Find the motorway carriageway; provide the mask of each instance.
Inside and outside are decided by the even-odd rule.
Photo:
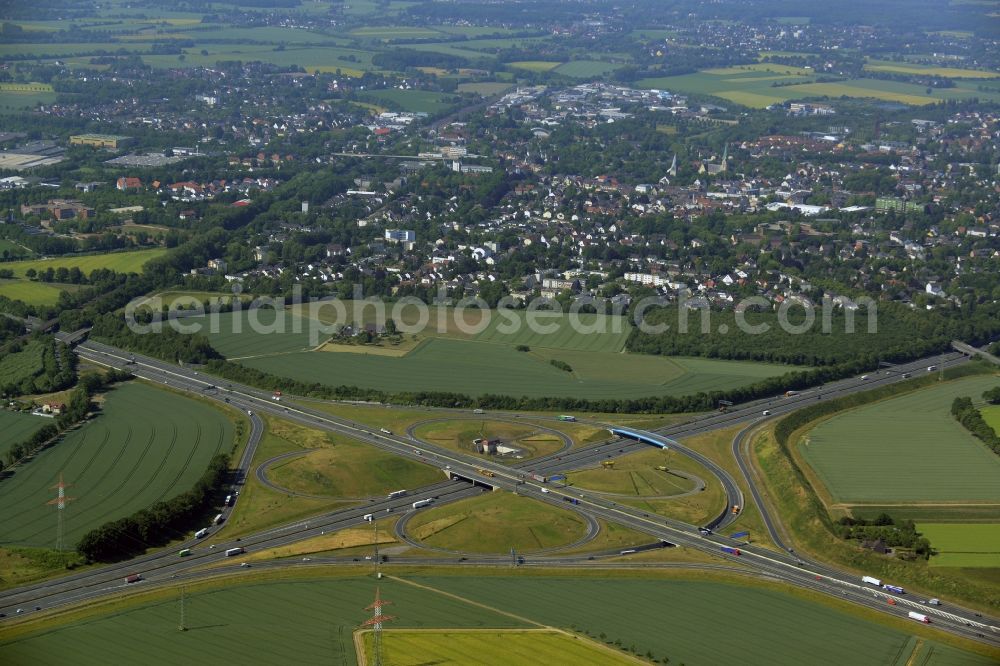
[[[739,546],[743,554],[740,561],[776,578],[833,594],[886,611],[884,594],[853,583],[858,577],[829,569],[821,571],[803,569],[801,560],[790,555],[750,546],[718,535],[701,536],[694,526],[647,514],[600,498],[581,497],[579,506],[598,516],[652,534],[663,540],[720,555],[722,545]],[[477,481],[557,503],[562,502],[562,492],[541,493],[541,486],[524,480],[518,471],[476,459],[470,462],[450,452],[435,450],[423,443],[414,444],[361,425],[296,407],[283,409],[265,392],[234,385],[221,393],[292,420],[348,434],[410,458],[445,467]],[[688,436],[755,419],[760,421],[764,404],[774,416],[814,402],[817,392],[832,398],[898,380],[901,373],[924,369],[927,360],[897,367],[866,379],[845,379],[787,398],[759,401],[724,414],[713,414],[691,422],[660,430],[661,435]],[[193,372],[150,359],[142,358],[90,341],[78,351],[86,358],[114,366],[128,365],[130,357],[138,359],[130,368],[139,376],[204,394],[209,384]],[[248,537],[241,545],[268,547],[294,542],[323,531],[361,524],[362,515],[372,512],[373,504],[340,511],[325,517],[330,521],[318,527],[317,519]],[[553,471],[576,468],[590,461],[645,448],[649,445],[633,441],[614,441],[565,454]],[[60,604],[75,600],[80,596],[69,592],[82,583],[92,590],[102,582],[88,583],[70,577],[0,595],[0,604],[23,599],[25,606],[41,586],[46,597],[54,595]],[[976,620],[972,612],[952,613],[916,606],[936,616],[937,623],[969,636],[980,630],[999,631]],[[185,570],[204,560],[225,558],[219,552],[156,567],[163,570],[153,575],[174,575],[174,570]],[[153,554],[116,566],[113,573],[104,568],[117,581],[125,571],[142,573],[137,567],[163,557]],[[466,494],[459,496],[459,491],[440,496],[443,501],[469,496],[479,491],[460,483]],[[967,358],[956,354],[936,359],[940,364],[957,365]],[[477,468],[489,468],[496,476],[487,481],[477,475]],[[397,506],[407,506],[416,498],[422,498],[428,493],[416,491]],[[294,534],[277,534],[280,530],[294,530]],[[83,595],[90,597],[102,593],[98,590]],[[986,639],[998,643],[992,632]],[[654,438],[657,433],[644,433]],[[666,443],[677,447],[670,439]]]

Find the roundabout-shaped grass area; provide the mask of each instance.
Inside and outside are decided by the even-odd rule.
[[[432,422],[420,425],[413,429],[413,435],[419,439],[446,449],[467,454],[476,454],[474,440],[481,438],[501,441],[503,445],[518,449],[517,453],[482,457],[500,461],[529,459],[554,453],[564,445],[564,441],[557,433],[529,423],[516,423],[496,420],[462,419],[452,419]]]
[[[597,468],[587,469],[567,475],[570,485],[598,493],[638,497],[659,498],[674,496],[696,491],[702,485],[695,476],[683,470],[677,469],[660,470],[653,466],[647,466],[636,469],[630,469],[616,463],[613,469]]]
[[[440,470],[395,455],[370,446],[341,437],[327,436],[329,444],[297,456],[277,461],[265,470],[269,480],[276,485],[296,493],[343,498],[356,498],[385,495],[395,490],[425,486],[442,481],[444,477]]]
[[[567,475],[568,483],[577,488],[603,493],[640,497],[665,497],[684,494],[700,488],[699,476],[680,466],[679,459],[669,450],[652,449],[618,457],[612,461],[614,466],[606,468],[601,465],[572,472]]]
[[[406,534],[430,547],[460,552],[483,554],[507,554],[512,548],[519,552],[530,552],[567,546],[580,540],[588,533],[585,521],[573,512],[554,507],[535,499],[503,492],[494,492],[466,500],[421,511],[406,524]]]

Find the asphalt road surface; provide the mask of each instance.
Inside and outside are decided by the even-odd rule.
[[[773,551],[615,502],[610,498],[553,487],[531,479],[531,472],[548,476],[647,448],[649,444],[629,439],[617,439],[531,461],[513,467],[451,451],[306,407],[274,401],[272,393],[228,382],[178,366],[88,341],[76,348],[83,359],[132,371],[136,376],[229,403],[247,411],[253,427],[239,467],[244,479],[263,427],[257,412],[272,413],[294,422],[348,435],[405,457],[439,467],[450,475],[461,477],[420,489],[411,489],[406,497],[378,500],[268,530],[227,543],[213,543],[213,535],[177,546],[191,548],[191,556],[179,557],[176,550],[145,555],[132,560],[0,593],[0,612],[10,617],[19,609],[50,608],[121,592],[127,574],[140,573],[146,581],[168,582],[175,577],[194,575],[192,569],[241,559],[225,557],[225,549],[239,547],[252,551],[286,545],[327,532],[368,523],[366,516],[413,511],[412,502],[433,497],[436,504],[468,498],[490,487],[498,487],[566,507],[566,496],[574,500],[573,508],[592,516],[622,524],[669,543],[716,554],[753,569],[756,573],[900,616],[915,608],[930,616],[937,627],[974,640],[1000,645],[998,621],[955,606],[929,607],[908,595],[894,595],[862,584],[859,576],[802,559],[793,553]],[[756,424],[821,400],[834,398],[902,380],[903,372],[915,375],[932,365],[949,367],[966,362],[968,358],[955,352],[870,373],[866,379],[848,378],[790,396],[756,401],[722,413],[710,414],[682,424],[640,434],[700,462],[716,475],[727,494],[727,506],[709,527],[724,528],[735,518],[728,507],[745,503],[736,481],[715,463],[677,443],[677,439],[744,424],[733,444],[733,451],[753,497],[776,544],[784,545],[774,520],[760,496],[741,450],[742,437]],[[557,557],[539,559],[531,563],[592,565],[595,561]],[[471,558],[463,561],[479,565],[488,560]],[[739,554],[725,554],[722,548],[738,548]],[[454,557],[426,561],[455,563]],[[493,474],[483,477],[481,469]]]

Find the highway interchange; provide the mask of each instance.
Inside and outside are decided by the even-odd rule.
[[[531,472],[549,476],[648,448],[651,444],[631,439],[616,439],[510,465],[443,449],[417,439],[337,417],[299,403],[275,402],[272,393],[199,374],[196,370],[123,351],[88,340],[75,348],[82,359],[111,367],[124,368],[143,379],[228,403],[248,413],[252,428],[239,462],[240,484],[248,472],[264,429],[259,413],[270,413],[300,424],[346,435],[401,456],[438,467],[454,478],[420,489],[409,489],[408,496],[392,499],[380,498],[224,543],[213,542],[213,532],[208,537],[127,561],[0,593],[0,611],[10,619],[18,610],[49,609],[122,592],[127,574],[140,573],[148,582],[207,575],[194,569],[226,561],[225,550],[239,545],[251,552],[286,545],[328,532],[367,524],[366,515],[384,516],[408,512],[417,499],[435,498],[435,503],[458,501],[496,487],[579,511],[591,520],[602,519],[624,525],[664,542],[712,553],[765,577],[808,588],[901,617],[914,608],[932,617],[934,626],[970,639],[1000,647],[1000,621],[949,604],[944,608],[928,606],[906,595],[893,595],[862,584],[858,574],[844,572],[796,555],[784,542],[776,521],[757,487],[742,449],[747,434],[766,420],[816,402],[903,380],[901,375],[925,372],[930,365],[950,367],[969,361],[959,352],[901,365],[861,378],[848,378],[790,396],[746,403],[725,413],[713,413],[653,432],[639,431],[640,437],[698,461],[718,478],[728,499],[725,507],[708,526],[695,526],[613,502],[614,498],[555,487],[531,479]],[[736,519],[729,506],[744,506],[746,501],[735,479],[715,462],[680,444],[676,440],[737,425],[744,426],[733,440],[733,453],[752,497],[775,544],[784,550],[776,551],[715,533]],[[524,562],[528,566],[600,566],[601,555],[570,557],[551,556]],[[510,557],[460,559],[465,565],[510,563]],[[406,563],[457,563],[453,553],[445,557],[421,559],[406,558]],[[472,416],[471,411],[428,409],[441,415]],[[350,562],[351,558],[309,561],[301,566]],[[722,546],[738,547],[741,555],[723,555]],[[177,558],[177,548],[192,547],[190,557]],[[505,412],[500,419],[522,418]],[[492,473],[491,478],[481,475],[479,469]]]

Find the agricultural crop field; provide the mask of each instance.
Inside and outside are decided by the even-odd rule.
[[[569,634],[546,630],[478,630],[427,632],[388,629],[384,631],[382,640],[385,662],[394,666],[447,665],[476,664],[480,666],[529,666],[535,664],[589,664],[598,663],[609,666],[636,664],[635,660],[614,649],[595,642],[584,642]],[[373,636],[367,632],[364,636],[370,664]]]
[[[991,568],[1000,569],[1000,525],[993,523],[958,524],[954,523],[918,523],[918,530],[929,539],[937,554],[931,557],[930,564],[934,567]]]
[[[69,487],[67,495],[75,498],[64,511],[64,544],[69,548],[85,533],[109,520],[119,518],[186,491],[202,476],[213,454],[230,451],[233,444],[233,430],[230,421],[220,412],[206,405],[134,381],[116,388],[107,395],[99,415],[35,457],[0,484],[0,505],[8,508],[0,525],[0,544],[52,547],[56,544],[56,510],[46,503],[56,496],[53,487],[61,477]]]
[[[96,269],[108,269],[122,273],[139,272],[147,262],[164,254],[166,249],[154,249],[115,253],[107,253],[88,255],[70,255],[48,259],[40,259],[0,263],[0,269],[11,269],[16,277],[24,277],[27,269],[43,270],[62,267],[69,268],[78,267],[85,275]]]
[[[1000,459],[958,424],[950,414],[951,402],[957,396],[973,396],[975,400],[983,391],[998,384],[997,376],[987,376],[962,379],[851,410],[824,421],[810,431],[798,445],[798,451],[820,479],[835,503],[850,504],[922,504],[1000,504]]]
[[[48,343],[35,339],[30,339],[18,353],[6,353],[0,360],[0,380],[5,384],[19,385],[27,379],[32,379],[43,371],[43,356]]]
[[[364,353],[316,353],[304,352],[249,358],[240,362],[260,370],[305,381],[339,385],[344,384],[391,391],[450,391],[474,395],[490,393],[520,396],[572,396],[582,398],[634,398],[658,395],[683,395],[700,391],[730,388],[786,372],[782,366],[703,359],[683,359],[602,352],[580,352],[565,350],[530,353],[518,352],[509,345],[448,339],[431,339],[401,358]],[[570,365],[574,372],[566,372],[548,363],[553,358]]]
[[[307,322],[292,313],[284,313],[279,317],[276,310],[265,308],[256,308],[238,313],[221,313],[217,315],[188,318],[185,323],[199,323],[202,327],[201,333],[206,335],[215,349],[230,359],[237,359],[312,349]],[[212,321],[219,321],[218,331],[212,329]]]
[[[919,656],[907,633],[775,590],[709,581],[581,578],[560,580],[528,577],[419,578],[418,581],[509,612],[518,613],[552,626],[574,626],[594,637],[604,633],[609,641],[620,640],[623,646],[635,646],[637,654],[653,653],[656,658],[668,657],[671,664],[826,664],[879,665],[892,664],[898,655]],[[971,664],[987,664],[990,660],[959,652]],[[708,627],[726,627],[706,642]],[[774,627],[795,640],[775,640]],[[851,636],[850,640],[830,640],[830,636]],[[931,660],[931,663],[963,663]]]
[[[407,524],[407,534],[428,546],[461,553],[506,554],[513,548],[519,553],[528,553],[569,545],[583,538],[587,532],[585,521],[575,513],[532,498],[503,492],[492,492],[450,504],[420,510]]]
[[[53,422],[50,418],[4,410],[0,410],[0,459],[6,461],[6,455],[12,445],[26,440],[33,434],[44,426]]]
[[[550,334],[536,333],[526,325],[514,326],[515,332],[505,333],[506,319],[494,315],[486,325],[480,311],[470,311],[466,322],[477,327],[465,333],[453,322],[453,313],[443,309],[430,312],[430,328],[414,337],[407,333],[399,345],[331,345],[313,352],[312,342],[326,342],[329,333],[310,341],[308,317],[291,313],[277,321],[273,311],[263,310],[252,315],[264,327],[252,330],[249,313],[220,315],[218,332],[210,332],[206,318],[204,331],[219,352],[250,367],[293,379],[337,385],[350,385],[390,391],[449,391],[478,395],[486,393],[535,396],[559,395],[593,398],[677,395],[735,387],[787,372],[785,365],[692,358],[677,358],[621,353],[630,328],[623,318],[598,315],[581,315],[581,322],[595,333],[573,331],[567,317],[539,318],[539,324],[554,329]],[[416,322],[415,313],[405,308],[399,321],[411,325]],[[570,365],[571,373],[553,366],[552,360]],[[324,322],[335,315],[332,311],[314,315]],[[446,325],[436,330],[438,313],[443,314]],[[368,322],[371,310],[356,319]],[[515,349],[523,344],[530,348],[527,352]],[[519,318],[524,314],[510,311],[509,316]]]
[[[488,324],[474,339],[481,342],[494,342],[503,344],[588,351],[621,352],[633,328],[627,317],[611,315],[589,314],[577,314],[575,318],[559,313],[536,313],[534,317],[529,317],[527,313],[515,311],[502,311],[502,316],[494,310]]]
[[[678,76],[644,79],[637,83],[641,87],[667,90],[680,93],[710,95],[753,108],[760,108],[790,100],[824,97],[837,98],[843,96],[857,98],[870,98],[912,105],[925,105],[948,99],[965,99],[976,97],[983,99],[1000,99],[999,94],[977,90],[977,82],[970,80],[958,80],[953,88],[933,89],[929,94],[925,87],[904,82],[869,79],[852,79],[836,82],[817,83],[815,73],[800,68],[771,63],[758,63],[722,69],[708,70]]]
[[[964,69],[951,67],[929,66],[897,61],[868,60],[864,66],[865,71],[884,72],[954,78],[966,78],[987,79],[1000,77],[1000,73],[991,71]]]
[[[469,92],[477,94],[486,97],[502,94],[512,87],[511,83],[495,82],[484,82],[480,83],[464,83],[458,84],[456,88],[458,92],[462,93]]]
[[[601,61],[591,60],[575,60],[560,65],[553,70],[558,73],[577,78],[587,78],[603,76],[618,69],[621,65]]]
[[[518,61],[507,63],[511,68],[537,72],[542,72],[554,69],[563,63],[556,61]]]
[[[388,89],[386,90],[377,90],[364,93],[361,97],[380,105],[389,105],[402,111],[413,112],[420,112],[432,114],[442,111],[457,103],[458,99],[453,96],[434,92],[417,90],[408,90]]]
[[[700,579],[671,578],[547,577],[543,575],[383,578],[379,585],[382,599],[392,602],[393,629],[462,629],[575,628],[593,638],[616,642],[672,664],[707,665],[726,663],[882,666],[894,663],[920,663],[935,666],[988,666],[996,660],[924,639],[919,645],[910,632],[925,632],[921,626],[899,623],[891,626],[774,587]],[[81,666],[147,662],[150,654],[168,655],[171,663],[238,663],[357,664],[351,634],[368,616],[365,609],[374,599],[375,587],[370,577],[340,575],[271,581],[257,573],[245,572],[246,581],[186,588],[184,634],[178,632],[180,591],[167,590],[113,611],[99,607],[0,637],[0,659],[7,663],[57,663],[71,660]],[[775,640],[775,626],[795,640]],[[527,662],[507,661],[511,666],[538,664],[537,658]],[[122,640],[122,636],[141,636],[141,640]],[[830,636],[848,636],[851,640],[831,640]],[[524,622],[503,613],[516,613]]]

